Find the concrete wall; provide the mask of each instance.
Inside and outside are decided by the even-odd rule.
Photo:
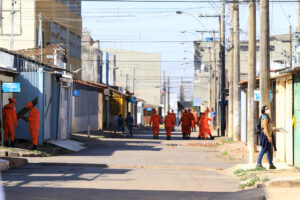
[[[13,97],[13,93],[3,93],[3,105],[5,105],[9,103],[8,100],[8,99]],[[9,76],[0,74],[0,80],[2,80],[4,82],[13,82],[13,76]]]
[[[113,63],[113,55],[116,55],[116,65],[118,68],[116,71],[116,85],[126,88],[126,82],[128,83],[128,89],[132,92],[133,78],[134,80],[133,72],[135,68],[135,96],[144,100],[150,104],[156,105],[160,105],[160,97],[161,75],[161,58],[160,54],[148,53],[131,51],[115,49],[105,48],[101,48],[102,51],[109,52],[110,56],[110,63]],[[126,81],[126,75],[128,75],[128,80]],[[158,61],[156,62],[146,62],[148,61]]]
[[[98,49],[92,46],[83,46],[82,49],[82,76],[82,80],[90,81],[94,82],[98,82],[98,60],[97,62],[98,56]]]
[[[194,77],[194,83],[193,94],[193,98],[200,97],[201,99],[201,103],[208,106],[209,102],[208,101],[209,96],[209,92],[210,74],[208,73],[202,73]]]
[[[15,17],[14,24],[14,50],[24,49],[31,48],[35,47],[36,31],[35,33],[36,27],[36,15],[35,0],[16,0],[15,9],[16,13],[14,19]],[[0,47],[10,49],[11,45],[10,46],[11,36],[11,10],[12,6],[11,1],[7,0],[2,1],[2,11],[3,17],[0,29]]]

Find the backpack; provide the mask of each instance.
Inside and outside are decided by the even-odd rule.
[[[260,117],[259,118],[256,123],[255,126],[255,134],[260,134],[262,131],[261,122],[262,116]]]

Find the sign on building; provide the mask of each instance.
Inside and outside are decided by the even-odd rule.
[[[201,98],[199,97],[195,98],[194,97],[193,106],[201,106]]]
[[[73,96],[78,97],[80,96],[80,91],[78,90],[73,90]]]
[[[2,83],[2,92],[5,93],[17,93],[21,92],[21,90],[20,83]]]

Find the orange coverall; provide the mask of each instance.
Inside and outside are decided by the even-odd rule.
[[[208,113],[206,112],[203,116],[203,126],[202,128],[204,132],[203,132],[205,135],[204,140],[207,136],[208,138],[208,135],[211,135],[211,132],[209,126],[209,122],[207,121],[212,121],[212,119],[208,117]]]
[[[32,144],[36,146],[38,145],[39,126],[39,121],[40,113],[38,109],[34,107],[32,107],[29,113],[28,122],[29,120],[29,128],[32,141]]]
[[[17,126],[17,116],[16,112],[15,107],[12,103],[8,103],[10,104],[5,105],[3,109],[3,113],[4,129],[4,133],[5,131],[4,137],[5,141],[8,141],[8,137],[10,134],[11,138],[11,142],[14,142],[15,140],[15,129],[14,125]]]
[[[196,129],[197,116],[196,112],[192,112],[193,117],[192,126],[193,129]]]
[[[182,126],[182,133],[185,135],[190,135],[191,131],[191,127],[193,118],[191,115],[191,114],[192,113],[184,112],[181,117],[179,124],[183,125]]]
[[[171,136],[171,132],[173,127],[173,118],[171,114],[170,114],[166,116],[165,119],[165,128],[167,133],[167,137],[170,137]]]
[[[201,136],[205,139],[206,138],[205,135],[205,131],[203,127],[204,115],[205,114],[201,114],[198,119],[199,133],[198,137],[202,137]]]
[[[159,135],[159,124],[161,120],[161,118],[156,112],[155,114],[151,116],[150,121],[150,125],[152,125],[153,132],[153,136]]]
[[[172,128],[174,128],[176,124],[176,115],[173,111],[171,114],[172,120]]]

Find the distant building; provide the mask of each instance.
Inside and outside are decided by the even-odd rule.
[[[158,106],[160,105],[161,87],[161,58],[160,54],[140,52],[124,50],[107,48],[101,47],[101,51],[103,52],[103,61],[104,63],[103,68],[106,68],[106,77],[104,81],[107,80],[110,85],[117,86],[127,89],[131,92],[134,92],[134,96],[142,99],[146,101],[146,103]]]
[[[97,83],[101,83],[101,53],[99,47],[99,42],[95,41],[93,41],[93,39],[90,34],[87,30],[84,30],[82,34],[82,67],[81,71],[77,72],[77,78],[82,80],[89,81]]]
[[[14,17],[14,44],[11,43],[12,17],[11,13],[12,7],[12,1],[1,1],[2,5],[0,12],[0,47],[12,50],[18,50],[38,47],[41,40],[43,41],[43,46],[54,44],[62,43],[67,52],[67,69],[73,71],[81,68],[81,37],[82,29],[81,6],[81,0],[22,0],[15,0],[14,8],[15,12]],[[42,17],[42,37],[40,37],[39,20],[40,13]]]

